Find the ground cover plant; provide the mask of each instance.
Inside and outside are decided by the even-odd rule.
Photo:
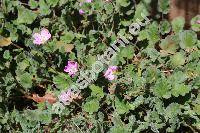
[[[170,22],[167,18],[169,10],[169,0],[1,0],[0,17],[0,122],[0,129],[2,133],[12,133],[16,132],[31,133],[60,133],[64,132],[75,133],[128,133],[153,132],[160,133],[189,132],[200,132],[200,96],[199,92],[200,82],[200,42],[199,38],[200,24],[200,15],[197,14],[190,22],[190,27],[186,29],[184,18],[178,17]],[[98,74],[84,73],[92,69],[96,61],[98,61],[98,55],[104,55],[105,51],[109,49],[113,43],[123,36],[128,42],[125,46],[119,45],[119,49],[106,66],[105,62]],[[82,89],[76,92],[72,91],[71,87],[80,81],[80,77],[84,77],[88,83],[87,77],[93,77],[88,86],[81,85]],[[133,33],[130,29],[137,29],[137,34]],[[145,23],[148,17],[150,23]]]

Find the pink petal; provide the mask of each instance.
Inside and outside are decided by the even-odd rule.
[[[68,61],[68,65],[73,65],[77,62],[74,61]]]
[[[40,34],[38,33],[34,33],[33,35],[34,41],[33,42],[34,44],[38,44],[38,45],[42,44],[42,38]]]
[[[59,100],[63,102],[65,102],[69,100],[69,97],[66,92],[62,92],[59,97]]]
[[[200,24],[200,20],[197,20],[196,23]]]
[[[85,13],[81,8],[79,11],[79,15],[80,13],[81,15]]]
[[[50,39],[51,37],[51,35],[49,31],[47,30],[49,29],[45,29],[45,28],[41,30],[41,35],[44,41],[46,41]]]
[[[71,69],[67,66],[65,66],[64,70],[65,72],[69,72],[70,70]]]
[[[110,75],[106,77],[109,79],[107,80],[114,80],[115,78],[115,76],[114,75]]]
[[[112,72],[109,68],[105,73],[104,76],[106,77],[111,74],[112,74]]]
[[[108,67],[114,71],[116,71],[118,67],[116,66],[115,66]]]
[[[70,96],[71,96],[72,93],[70,88],[69,90],[68,88],[67,95]]]
[[[115,75],[113,73],[118,70],[116,69],[119,67],[115,66],[110,66],[106,71],[104,75],[106,79],[107,78],[109,80],[114,80],[115,79]]]
[[[73,77],[75,74],[74,72],[69,71],[68,74]]]
[[[79,6],[82,6],[84,4],[81,2],[80,1]]]
[[[68,61],[68,65],[67,66],[71,68],[78,68],[78,63],[74,61]]]
[[[85,0],[86,3],[91,3],[93,1],[91,0]]]
[[[67,71],[70,76],[74,76],[75,74],[78,70],[78,63],[74,61],[68,61],[67,66],[65,66],[64,70],[66,73]]]

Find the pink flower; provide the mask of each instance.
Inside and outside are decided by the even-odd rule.
[[[82,9],[79,9],[79,14],[81,14],[81,15],[85,13],[86,12]],[[91,0],[85,0],[85,3],[91,3],[93,1]],[[79,4],[80,8],[83,4],[81,1]]]
[[[84,10],[80,9],[79,10],[79,14],[81,14],[81,15],[85,13]]]
[[[78,63],[74,61],[68,61],[68,63],[66,67],[65,65],[64,71],[69,73],[70,76],[74,76],[77,71],[78,71]]]
[[[116,75],[114,75],[114,72],[118,71],[117,70],[117,66],[110,66],[104,74],[104,77],[108,79],[109,80],[114,80],[116,77]]]
[[[39,45],[43,44],[48,40],[51,38],[51,34],[49,33],[48,29],[44,29],[46,28],[42,29],[40,33],[34,33],[33,36],[34,40],[33,43]]]
[[[79,6],[82,6],[84,4],[81,2],[80,1]]]
[[[200,20],[197,20],[196,23],[200,24]]]
[[[79,96],[79,93],[75,94],[70,90],[72,89],[68,89],[67,92],[62,92],[59,97],[59,101],[63,102],[65,105],[69,105],[73,100],[74,99],[78,99],[76,98],[81,99],[81,96]]]
[[[85,0],[86,3],[91,3],[93,1],[91,0]]]
[[[67,92],[66,94],[66,92],[62,92],[59,97],[59,101],[63,102],[65,104],[69,105],[70,102],[72,102],[71,96],[71,92],[70,88]]]

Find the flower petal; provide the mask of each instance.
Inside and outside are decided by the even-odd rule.
[[[44,41],[46,41],[50,39],[51,37],[51,35],[49,31],[47,30],[49,29],[45,29],[45,28],[41,30],[41,36]]]

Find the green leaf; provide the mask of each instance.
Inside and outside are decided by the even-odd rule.
[[[105,11],[106,9],[106,14],[111,14],[113,11],[113,5],[111,3],[107,3],[104,5]]]
[[[93,113],[98,111],[99,107],[99,101],[96,99],[92,99],[94,100],[91,100],[85,103],[83,106],[84,111],[88,112],[89,114],[93,114]]]
[[[180,105],[177,103],[172,103],[166,108],[165,113],[165,115],[164,115],[166,119],[172,119],[177,116],[177,115],[181,113]]]
[[[192,18],[191,22],[191,26],[192,30],[197,31],[195,32],[199,32],[200,30],[200,24],[196,22],[199,20],[200,20],[200,15],[198,15],[196,16],[193,18]]]
[[[112,127],[110,132],[113,133],[129,133],[126,128],[121,126],[122,127]]]
[[[34,0],[30,0],[29,3],[30,8],[33,9],[34,9],[38,7],[38,2]]]
[[[162,20],[160,25],[162,25],[160,27],[162,28],[160,28],[162,36],[163,35],[169,33],[171,29],[171,27],[170,23],[166,20],[163,21]]]
[[[36,19],[37,15],[33,12],[32,11],[25,8],[21,6],[19,6],[18,9],[18,14],[17,23],[20,24],[24,24],[22,23],[27,24],[32,24],[32,22]]]
[[[51,11],[49,6],[48,5],[44,0],[40,0],[39,3],[39,8],[40,6],[39,11],[41,15],[49,15]]]
[[[116,111],[119,115],[120,114],[128,113],[130,108],[129,104],[126,104],[118,99],[117,97],[115,100],[115,105]]]
[[[58,75],[54,77],[53,76],[53,81],[57,88],[61,90],[64,90],[69,87],[72,82],[70,76],[65,74],[60,74]]]
[[[196,51],[192,51],[194,52],[190,53],[189,58],[188,56],[189,61],[192,61],[200,58],[200,50]]]
[[[167,79],[164,78],[162,79],[157,80],[155,87],[153,89],[154,94],[159,97],[168,98],[170,97],[170,88],[171,88],[169,83],[168,83]]]
[[[3,55],[3,58],[8,60],[11,56],[10,57],[10,53],[9,50],[6,50]]]
[[[177,53],[171,57],[171,64],[174,68],[175,67],[181,66],[185,64],[185,57],[183,53],[181,52],[179,52]]]
[[[64,36],[61,36],[61,40],[65,42],[66,43],[71,43],[72,41],[75,37],[73,32],[71,31],[67,32],[66,32]]]
[[[144,16],[148,16],[149,14],[148,10],[146,6],[148,5],[142,1],[140,3],[136,5],[135,13],[134,17],[133,21],[134,20],[135,23],[138,18],[140,21],[143,21],[144,19],[141,15],[142,12],[144,15]]]
[[[159,75],[160,71],[154,67],[150,67],[146,68],[146,73],[145,71],[146,75],[145,73],[146,77],[144,78],[146,78],[146,82],[150,82],[151,83],[157,81],[157,80],[159,77]]]
[[[180,33],[179,32],[180,43],[180,47],[183,49],[187,48],[191,48],[196,45],[197,39],[197,35],[194,31],[190,30],[185,30],[187,31],[184,31]]]
[[[31,88],[32,86],[32,78],[33,76],[29,73],[26,72],[21,75],[17,75],[16,79],[17,79],[20,84],[25,88]]]
[[[125,7],[129,6],[130,2],[129,0],[116,0],[116,4],[121,6]]]
[[[47,3],[52,7],[54,7],[58,4],[59,0],[46,0]]]
[[[132,46],[128,46],[121,51],[122,56],[127,58],[128,59],[132,59],[134,55],[134,47]]]
[[[169,6],[170,0],[159,0],[158,3],[158,10],[164,14],[167,14],[169,11]]]
[[[148,58],[149,56],[150,58],[154,63],[156,60],[160,55],[158,51],[154,48],[147,48],[144,50],[142,51],[147,54]]]
[[[29,65],[30,67],[30,64],[28,60],[24,59],[24,60],[18,63],[18,69],[21,69],[19,70],[24,71]]]
[[[175,18],[172,22],[172,28],[175,33],[177,33],[183,30],[185,23],[185,19],[182,17],[179,17]]]
[[[40,25],[43,26],[48,26],[50,22],[50,19],[48,18],[44,18],[40,21]]]
[[[131,110],[135,110],[138,106],[139,108],[139,105],[143,104],[144,101],[144,97],[142,96],[138,96],[135,100],[134,102],[129,104]]]
[[[138,41],[141,41],[147,39],[148,33],[148,31],[147,30],[143,30],[139,32],[138,36],[137,40],[138,38]]]
[[[113,124],[114,124],[110,130],[111,133],[129,133],[130,131],[129,127],[125,124],[124,123],[121,119],[121,118],[118,113],[114,113],[116,114],[113,114],[112,120]]]
[[[175,95],[173,96],[178,97],[179,95],[184,96],[188,93],[190,92],[190,90],[189,86],[182,84],[175,84],[172,88],[171,92],[172,90],[172,95]]]
[[[0,12],[0,19],[3,19],[4,17],[4,16],[3,12]],[[0,22],[1,22],[1,21],[0,20]]]
[[[39,120],[37,121],[41,121],[42,124],[49,124],[51,122],[52,118],[51,114],[49,112],[45,111],[43,111],[43,113],[42,111],[40,115],[39,113]],[[35,109],[36,113],[38,113],[37,109],[36,111]]]
[[[93,65],[91,64],[94,64],[96,60],[96,56],[95,56],[90,55],[86,56],[86,61],[85,65],[89,68]]]
[[[103,88],[98,87],[100,86],[96,86],[93,84],[88,87],[92,90],[92,91],[91,95],[98,98],[99,99],[104,97]]]
[[[187,79],[188,78],[187,74],[181,71],[174,71],[173,74],[172,74],[168,77],[169,81],[173,84],[173,82],[178,83],[184,83]]]
[[[200,115],[200,104],[194,104],[193,110],[199,115]],[[199,122],[199,124],[200,124],[200,123]]]
[[[153,23],[149,25],[148,29],[147,33],[148,31],[148,37],[147,37],[149,41],[150,45],[154,46],[152,45],[159,41],[160,37],[158,27],[159,29],[159,25],[155,22],[153,22]]]
[[[172,53],[172,54],[176,52],[176,51],[179,47],[179,41],[177,39],[177,35],[170,35],[168,36],[164,39],[162,39],[160,45],[158,45],[162,48],[161,49],[168,53]]]

